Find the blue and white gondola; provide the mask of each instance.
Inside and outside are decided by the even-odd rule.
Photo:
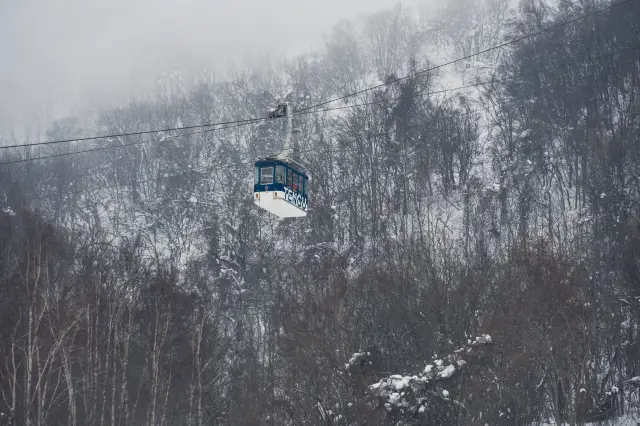
[[[303,217],[307,215],[308,201],[308,176],[303,170],[301,165],[290,159],[284,160],[275,157],[271,157],[255,162],[254,203],[260,207],[281,218],[296,217]]]

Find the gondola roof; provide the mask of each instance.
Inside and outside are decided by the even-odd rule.
[[[300,163],[290,158],[284,159],[279,156],[271,156],[259,160],[255,162],[255,166],[263,166],[277,164],[289,167],[293,169],[298,173],[302,175],[306,178],[309,178],[308,174],[304,171],[305,167]]]

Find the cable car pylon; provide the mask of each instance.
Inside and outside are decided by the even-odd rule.
[[[256,205],[281,218],[296,217],[306,217],[309,202],[308,193],[308,183],[309,177],[299,159],[298,129],[293,129],[293,116],[288,103],[280,103],[275,110],[269,112],[269,119],[285,118],[285,132],[282,151],[277,155],[258,160],[255,164],[254,194],[253,199]],[[293,150],[291,144],[292,136],[294,136]]]

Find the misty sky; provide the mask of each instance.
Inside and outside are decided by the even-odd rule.
[[[60,114],[62,106],[86,107],[107,105],[115,99],[125,99],[158,72],[173,67],[223,69],[231,61],[240,64],[252,57],[266,53],[276,56],[300,52],[320,45],[323,36],[341,19],[357,19],[360,15],[394,7],[399,0],[180,0],[0,0],[0,133],[35,119],[44,123],[51,114]],[[408,6],[420,2],[403,0],[401,4]]]

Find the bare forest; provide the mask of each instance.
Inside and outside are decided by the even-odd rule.
[[[472,425],[602,424],[640,417],[640,1],[632,0],[598,13],[609,1],[454,1],[438,11],[400,7],[336,25],[321,49],[280,62],[235,72],[229,78],[215,79],[208,74],[166,76],[146,95],[96,115],[59,119],[41,136],[0,139],[0,246],[0,426],[79,425]],[[308,217],[281,220],[255,207],[252,198],[253,161],[281,150],[282,121],[273,120],[13,148],[6,146],[226,122],[260,117],[286,99],[297,112],[301,157],[311,175]],[[381,87],[319,107],[315,104],[377,85]],[[521,37],[518,42],[496,49],[487,49]],[[437,67],[448,60],[467,57],[453,64]]]

